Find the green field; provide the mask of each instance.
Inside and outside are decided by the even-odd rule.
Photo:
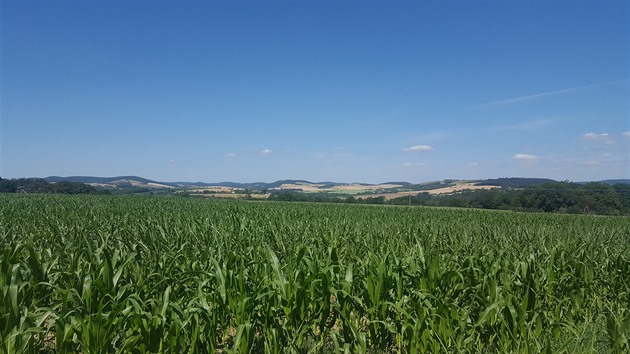
[[[630,351],[630,222],[628,218],[401,207],[209,200],[163,197],[69,196],[45,195],[0,195],[0,352],[169,353],[291,352],[404,353],[429,352],[498,353],[515,352],[618,353]]]

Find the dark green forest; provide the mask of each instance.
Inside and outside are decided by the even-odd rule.
[[[0,193],[45,193],[68,194],[109,194],[109,192],[105,190],[98,190],[94,187],[83,183],[63,181],[54,183],[50,183],[42,178],[30,178],[4,179],[0,178]]]

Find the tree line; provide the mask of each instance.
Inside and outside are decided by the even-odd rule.
[[[579,214],[630,215],[630,184],[618,184],[612,185],[594,182],[583,184],[567,182],[550,182],[517,190],[504,188],[500,189],[466,191],[449,195],[438,195],[434,196],[422,193],[412,198],[412,204],[420,205],[496,209],[521,211],[552,212]],[[400,204],[409,203],[408,198],[398,198],[388,202],[392,204]]]
[[[68,194],[111,194],[106,190],[99,190],[92,186],[79,182],[73,182],[63,181],[54,183],[50,183],[42,178],[28,178],[6,179],[0,178],[0,193],[45,193]]]

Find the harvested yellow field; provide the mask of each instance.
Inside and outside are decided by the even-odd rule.
[[[189,189],[188,191],[192,193],[234,193],[240,191],[244,191],[244,189],[242,188],[227,187],[219,186],[209,186],[207,187],[200,187],[193,189]]]
[[[358,195],[354,197],[358,198],[379,197],[385,197],[385,199],[389,200],[402,197],[409,196],[409,195],[414,196],[420,193],[426,192],[432,195],[448,194],[462,191],[467,190],[471,190],[492,189],[501,188],[498,186],[480,185],[476,185],[473,183],[463,182],[461,183],[457,183],[452,186],[428,190],[420,191],[404,191],[392,193],[382,193],[374,194]]]

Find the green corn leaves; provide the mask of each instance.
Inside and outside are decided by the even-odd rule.
[[[0,353],[114,353],[381,353],[452,353],[621,353],[630,352],[630,222],[627,218],[515,213],[446,209],[218,201],[149,197],[0,195]]]

